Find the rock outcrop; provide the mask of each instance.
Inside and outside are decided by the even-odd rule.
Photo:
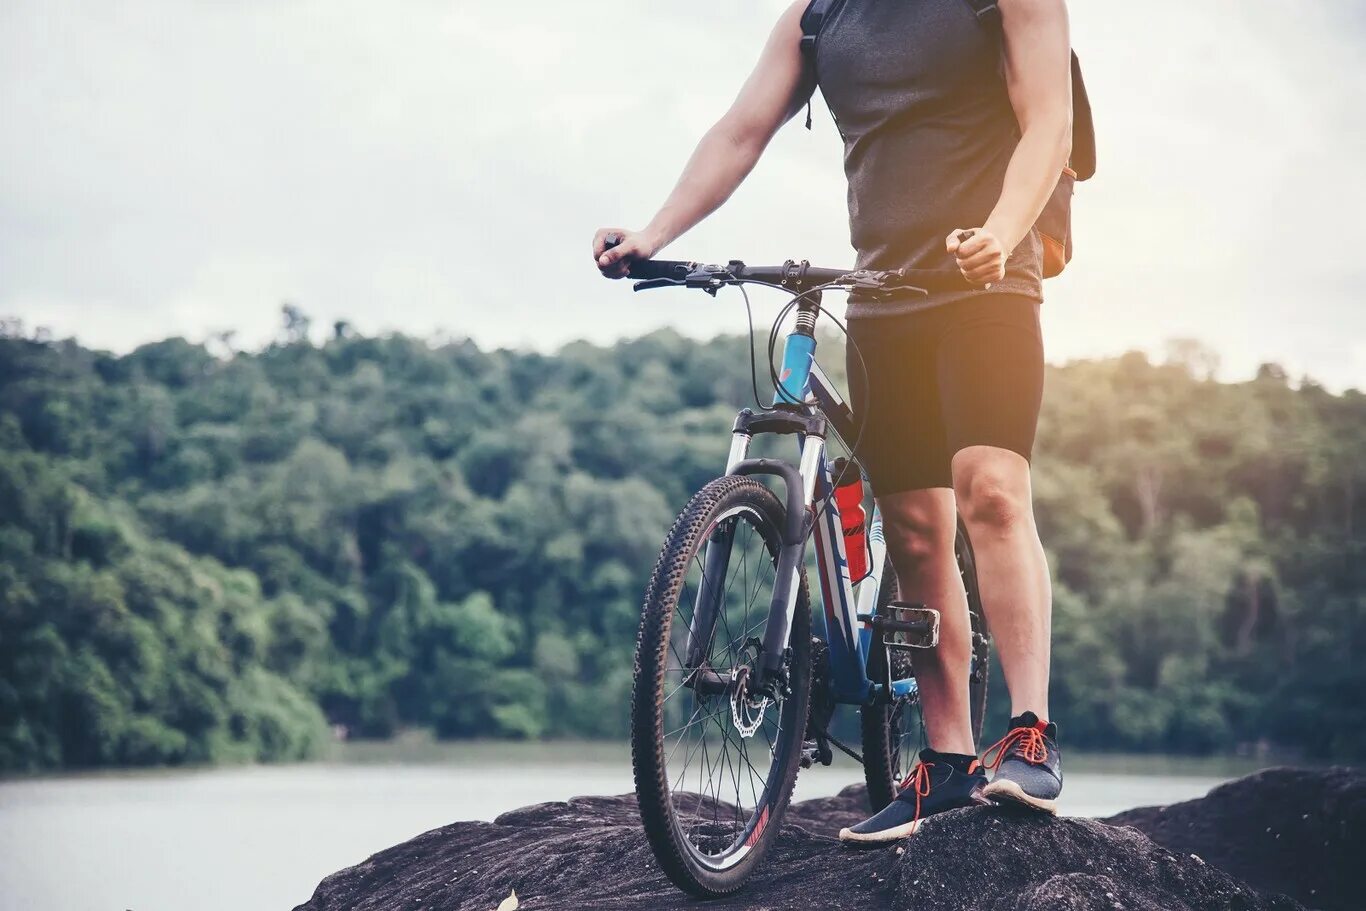
[[[1361,887],[1366,868],[1366,775],[1340,768],[1323,771],[1272,769],[1214,788],[1206,797],[1164,807],[1136,808],[1104,821],[1140,829],[1154,841],[1176,853],[1191,853],[1261,890],[1289,894],[1307,906],[1332,911],[1358,911],[1366,907],[1366,894]]]
[[[863,788],[793,805],[779,841],[748,888],[731,898],[702,903],[678,891],[661,873],[642,834],[633,796],[580,798],[522,808],[488,822],[461,822],[433,830],[326,878],[299,911],[390,911],[420,909],[491,911],[515,889],[523,909],[772,909],[776,911],[911,909],[994,911],[1178,911],[1204,909],[1239,911],[1291,911],[1307,905],[1333,910],[1350,908],[1349,879],[1366,858],[1362,850],[1364,777],[1344,770],[1317,772],[1272,770],[1223,786],[1204,798],[1163,809],[1134,810],[1108,820],[1045,817],[999,808],[973,808],[935,816],[913,839],[870,851],[844,848],[831,836],[839,827],[866,815]]]

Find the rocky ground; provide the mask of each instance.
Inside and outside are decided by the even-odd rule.
[[[1173,852],[1198,854],[1203,860],[1265,891],[1289,894],[1307,906],[1342,911],[1366,910],[1366,893],[1362,889],[1362,877],[1366,870],[1366,775],[1346,769],[1319,771],[1280,769],[1265,772],[1222,785],[1203,798],[1164,807],[1140,808],[1106,819],[1109,824],[1134,827]]]
[[[1366,860],[1366,776],[1347,770],[1310,771],[1283,769],[1262,772],[1217,788],[1204,798],[1163,808],[1143,808],[1104,820],[1044,817],[996,808],[964,809],[932,818],[915,837],[895,846],[871,850],[843,849],[831,834],[867,814],[862,786],[848,788],[839,796],[793,804],[779,841],[750,886],[734,897],[710,903],[690,899],[663,877],[643,837],[633,796],[583,798],[522,808],[488,822],[458,822],[424,834],[326,878],[299,911],[493,910],[515,888],[523,909],[793,909],[934,909],[938,911],[1181,911],[1185,909],[1358,911],[1366,903],[1353,887]]]

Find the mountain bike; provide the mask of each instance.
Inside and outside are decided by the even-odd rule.
[[[871,812],[888,805],[913,766],[920,729],[914,652],[938,646],[939,613],[931,606],[896,601],[895,573],[887,572],[882,520],[875,503],[866,523],[865,573],[853,579],[839,507],[831,493],[855,470],[860,424],[815,360],[822,291],[858,290],[871,296],[925,293],[927,288],[961,284],[959,273],[823,269],[791,261],[772,267],[654,260],[635,263],[629,270],[637,291],[677,286],[715,294],[723,287],[758,283],[794,294],[770,333],[769,365],[783,317],[795,309],[795,327],[786,335],[772,403],[762,410],[742,409],[736,418],[724,473],[698,490],[671,526],[646,589],[636,648],[631,728],[634,779],[644,831],[663,870],[676,885],[700,897],[717,897],[739,890],[777,837],[800,768],[832,762],[835,747],[863,764]],[[955,546],[971,618],[970,700],[974,741],[980,737],[987,685],[989,640],[983,619],[971,546],[960,522]],[[754,437],[772,434],[795,438],[796,462],[749,456]],[[843,744],[829,730],[839,705],[858,707],[862,750]],[[808,541],[812,542],[823,610],[814,636],[806,566]],[[827,460],[826,443],[832,432],[851,450],[854,460]]]

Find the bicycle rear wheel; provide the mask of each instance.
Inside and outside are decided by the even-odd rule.
[[[861,727],[865,774],[871,808],[875,813],[890,803],[917,760],[922,718],[918,692],[891,701],[861,708]],[[966,531],[960,520],[955,541],[956,558],[967,596],[971,631],[971,665],[969,673],[969,698],[974,746],[980,746],[989,674],[990,642],[982,610],[974,556]],[[896,597],[896,577],[889,564],[884,572],[878,600],[879,611]],[[886,650],[879,645],[874,648],[875,662],[886,660]]]
[[[665,873],[680,887],[703,898],[724,895],[741,888],[778,833],[799,767],[810,690],[811,660],[809,595],[804,572],[800,575],[785,667],[785,680],[766,688],[757,674],[784,528],[785,507],[767,487],[752,478],[729,476],[712,481],[692,499],[669,533],[647,589],[638,636],[632,710],[632,758],[638,801],[647,838]]]

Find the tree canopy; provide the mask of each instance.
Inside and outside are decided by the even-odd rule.
[[[282,341],[257,352],[221,351],[171,338],[120,356],[8,330],[0,340],[0,769],[306,758],[341,724],[354,736],[385,737],[406,726],[428,726],[444,737],[619,737],[625,732],[638,601],[664,531],[689,495],[723,466],[733,412],[752,398],[745,338],[691,341],[667,330],[605,348],[576,342],[549,356],[393,335],[367,338],[341,323],[325,345],[310,342],[308,316],[291,307]],[[1214,358],[1201,346],[1178,342],[1162,364],[1138,354],[1049,368],[1035,463],[1037,514],[1056,580],[1054,706],[1070,744],[1115,749],[1209,751],[1267,743],[1350,759],[1366,757],[1366,665],[1354,660],[1366,644],[1365,465],[1366,397],[1328,392],[1270,365],[1247,383],[1213,381]]]

